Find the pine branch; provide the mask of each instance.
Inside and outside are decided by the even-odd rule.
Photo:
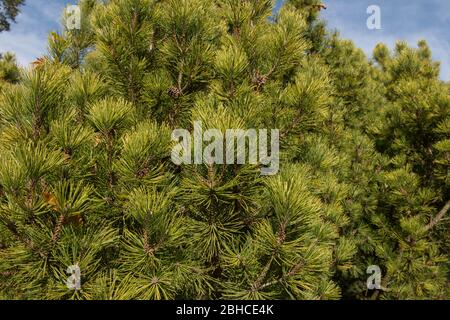
[[[19,231],[15,222],[5,218],[2,218],[0,221],[13,235],[16,239],[25,245],[25,247],[30,248],[28,249],[32,250],[34,246],[33,242],[29,239],[25,239],[24,237]]]
[[[428,231],[434,227],[444,216],[450,208],[450,199],[444,206],[441,210],[429,223],[426,227],[426,231]]]
[[[260,290],[265,288],[276,284],[281,283],[288,278],[294,276],[297,272],[304,264],[304,263],[305,262],[301,261],[297,263],[289,272],[278,279],[268,282],[264,284],[259,287]]]
[[[252,289],[256,290],[260,290],[266,287],[281,281],[286,276],[282,276],[280,279],[264,284],[262,284],[262,282],[265,278],[271,266],[277,252],[277,250],[274,250],[270,258],[260,275],[256,281],[252,286]],[[280,226],[277,235],[277,244],[280,245],[285,241],[285,236],[286,238],[285,230],[288,222],[287,218]],[[293,270],[297,270],[295,266]],[[288,276],[290,275],[292,271],[288,274]]]
[[[63,224],[65,220],[65,218],[64,214],[61,214],[59,217],[53,233],[52,240],[52,248],[59,239],[62,229]]]
[[[252,289],[256,291],[261,289],[262,288],[261,284],[264,279],[266,276],[269,270],[275,255],[275,253],[274,251],[269,260],[266,264],[263,270],[260,275],[256,281],[252,286]]]

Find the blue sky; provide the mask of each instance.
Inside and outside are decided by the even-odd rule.
[[[441,61],[441,78],[450,82],[450,0],[323,0],[328,6],[327,10],[323,10],[322,16],[328,23],[329,28],[339,30],[342,37],[352,39],[358,47],[362,48],[367,54],[371,55],[373,48],[380,42],[384,42],[392,48],[397,40],[405,40],[412,46],[416,46],[419,39],[425,39],[432,50],[434,59]],[[365,24],[369,15],[366,10],[369,5],[379,5],[381,12],[381,30],[369,30]]]
[[[330,29],[338,29],[342,37],[351,39],[369,55],[377,43],[384,42],[392,48],[396,40],[405,40],[415,46],[420,39],[426,39],[432,49],[434,59],[441,61],[441,78],[450,82],[450,0],[323,0],[329,9],[322,11],[322,16],[327,22]],[[17,19],[18,24],[13,24],[10,32],[0,32],[0,52],[11,51],[15,52],[20,64],[26,65],[46,52],[48,31],[59,29],[61,13],[64,7],[69,4],[75,4],[77,0],[26,0],[26,4]],[[378,5],[381,10],[381,30],[369,30],[366,25],[366,21],[369,16],[366,12],[368,5]],[[282,0],[277,0],[278,5],[282,3]]]

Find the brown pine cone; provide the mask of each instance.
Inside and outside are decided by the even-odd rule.
[[[172,97],[173,98],[177,98],[182,95],[182,91],[177,87],[174,86],[170,87],[168,91],[168,95]]]
[[[268,79],[266,75],[261,75],[260,73],[256,73],[253,79],[253,82],[256,86],[258,90],[265,85]]]

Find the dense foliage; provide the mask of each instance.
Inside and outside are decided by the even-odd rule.
[[[450,131],[450,86],[439,79],[439,64],[431,60],[431,53],[424,40],[415,49],[399,41],[393,53],[380,43],[371,61],[353,43],[327,31],[318,14],[321,8],[318,0],[290,0],[275,14],[272,0],[111,0],[106,3],[84,0],[80,2],[82,17],[81,29],[49,34],[49,54],[19,74],[11,55],[0,59],[0,299],[387,299],[450,299],[449,283]],[[202,121],[205,128],[233,128],[280,129],[280,172],[274,176],[261,176],[259,165],[239,164],[174,165],[171,158],[173,128],[192,129],[193,121]],[[378,265],[382,271],[382,288],[367,290],[367,266]],[[81,272],[81,290],[70,290],[66,285],[68,266],[79,265]]]

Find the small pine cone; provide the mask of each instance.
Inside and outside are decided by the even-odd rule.
[[[179,98],[177,97],[181,96],[182,92],[178,87],[173,86],[171,87],[170,87],[168,91],[168,95],[172,97],[173,98]]]
[[[258,73],[254,76],[253,82],[257,87],[257,89],[259,89],[265,85],[268,79],[266,75],[262,75]]]
[[[70,148],[66,148],[65,150],[64,148],[64,157],[66,160],[70,160],[72,157],[72,150]]]
[[[136,177],[138,178],[142,178],[146,176],[149,172],[149,168],[146,166],[142,168],[136,173]]]

